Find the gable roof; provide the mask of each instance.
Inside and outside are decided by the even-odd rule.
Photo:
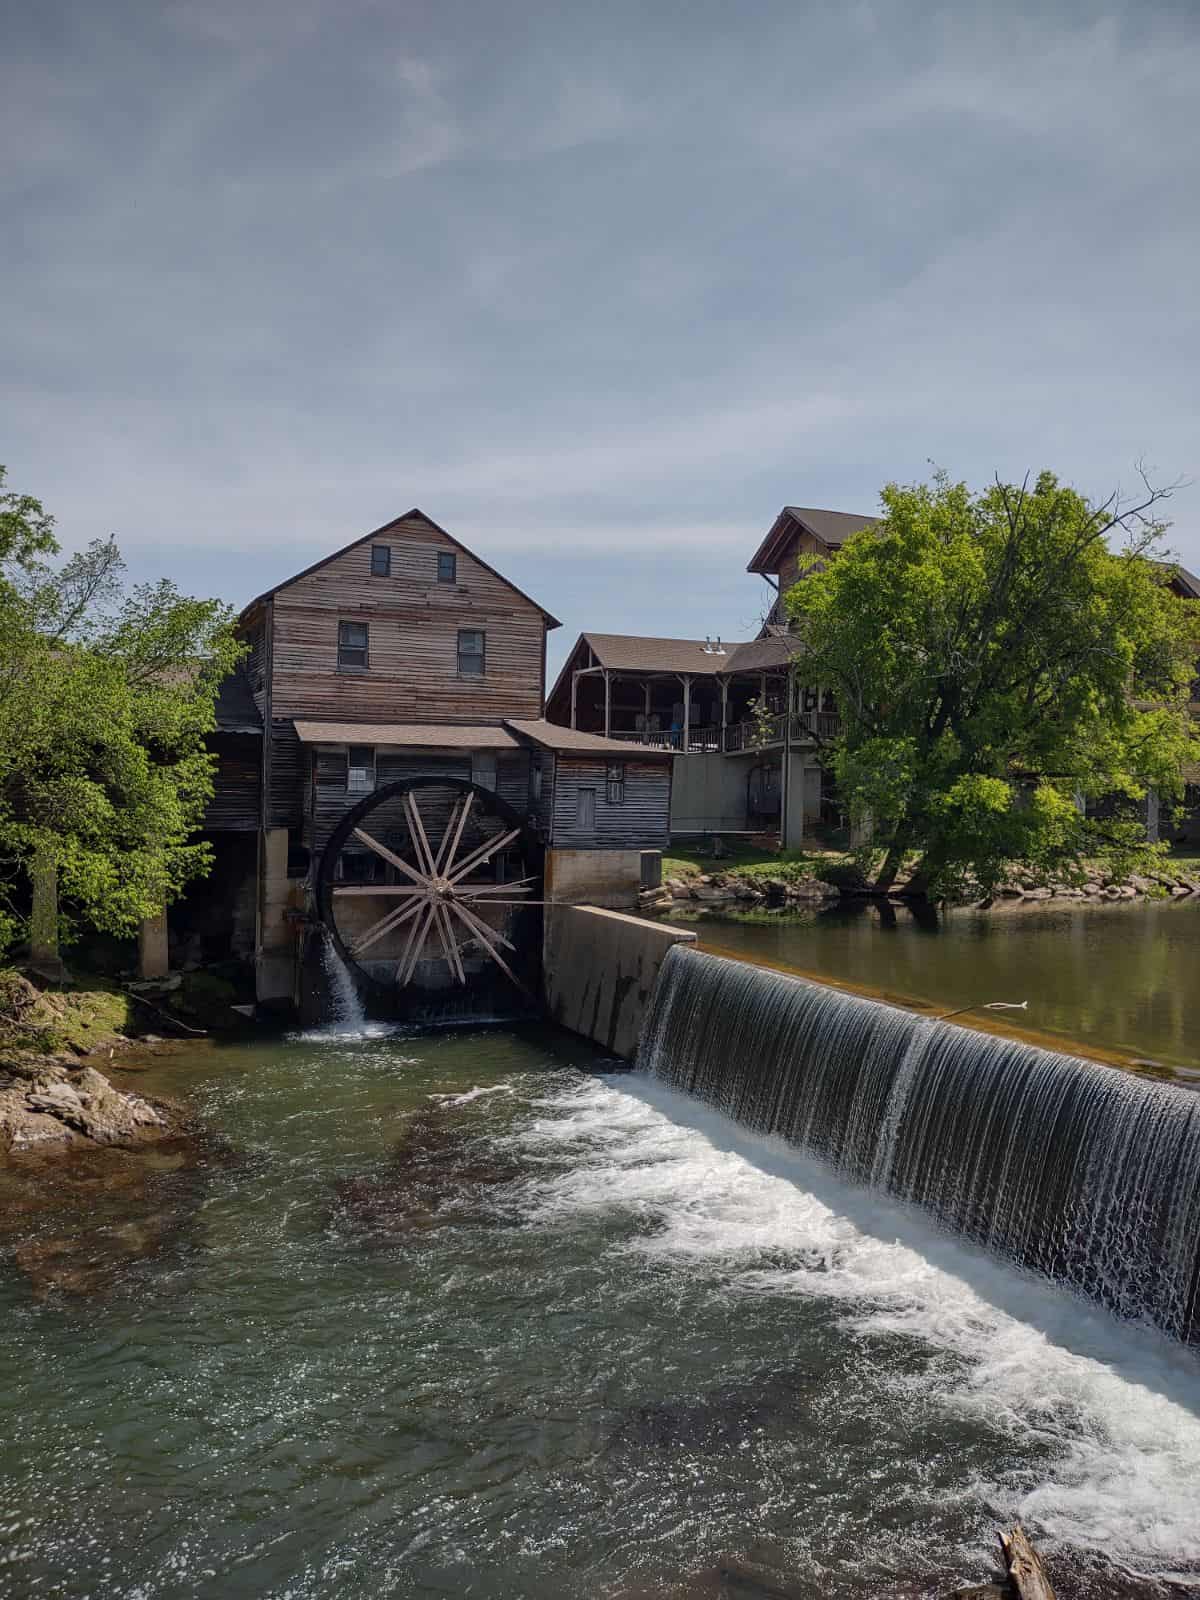
[[[747,568],[748,572],[777,573],[788,544],[798,531],[808,532],[828,549],[835,550],[856,532],[880,524],[881,518],[822,509],[784,506]]]
[[[418,508],[414,508],[378,528],[358,537],[260,594],[243,607],[240,615],[244,617],[251,609],[280,591],[321,569],[357,547],[391,532],[407,521],[419,519],[490,573],[514,593],[537,609],[546,620],[549,629],[561,626],[560,621],[493,567]]]
[[[590,754],[625,760],[673,760],[675,752],[671,749],[643,745],[634,741],[621,741],[554,724],[542,719],[524,720],[506,719],[505,726],[521,737],[561,754]]]
[[[1200,579],[1176,563],[1163,563],[1171,570],[1171,581],[1178,586],[1184,598],[1193,599],[1200,599]]]

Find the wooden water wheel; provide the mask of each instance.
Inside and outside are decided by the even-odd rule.
[[[525,914],[541,905],[541,846],[514,811],[493,792],[462,778],[431,776],[398,781],[374,791],[341,818],[322,855],[317,877],[318,911],[342,958],[371,986],[396,992],[411,988],[484,987],[497,972],[532,1000],[529,982],[540,942],[540,916]]]

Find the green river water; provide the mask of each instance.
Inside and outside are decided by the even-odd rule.
[[[173,1170],[169,1154],[122,1188],[137,1158],[114,1152],[84,1171],[61,1209],[30,1217],[24,1246],[0,1253],[4,1380],[0,1393],[0,1595],[135,1600],[406,1596],[541,1597],[917,1596],[988,1577],[997,1525],[1020,1514],[1044,1543],[1063,1596],[1156,1593],[1149,1578],[1200,1586],[1200,1362],[1152,1332],[1131,1328],[944,1235],[881,1197],[847,1188],[813,1161],[755,1138],[640,1074],[616,1072],[562,1033],[530,1027],[407,1036],[378,1029],[206,1044],[157,1059],[123,1085],[190,1096],[216,1141],[198,1171]],[[60,1239],[83,1241],[82,1281],[54,1278]],[[1149,935],[1135,911],[1112,941],[1139,961]],[[1189,1046],[1172,1022],[1138,1046],[1162,1054]],[[1004,946],[1000,930],[962,942],[977,955]],[[907,932],[892,947],[912,954],[939,947]],[[1165,907],[1155,939],[1190,926]],[[998,975],[977,965],[973,978],[990,993]]]

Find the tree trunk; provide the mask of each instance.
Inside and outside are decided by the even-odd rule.
[[[913,830],[910,822],[902,821],[896,827],[886,853],[884,862],[874,882],[874,889],[880,893],[889,893],[902,866],[913,836]]]

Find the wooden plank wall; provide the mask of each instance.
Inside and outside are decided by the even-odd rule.
[[[422,519],[407,519],[277,592],[273,598],[271,715],[371,721],[496,722],[505,717],[538,717],[542,711],[544,616],[536,606]],[[370,629],[368,668],[355,671],[337,669],[338,621],[365,622]],[[458,677],[457,633],[465,627],[486,633],[486,671],[484,677]],[[391,572],[387,578],[371,575],[371,547],[376,543],[391,547]],[[457,557],[457,583],[437,582],[438,551],[452,551]]]
[[[269,790],[266,823],[267,828],[299,827],[303,816],[303,759],[301,746],[292,721],[274,717],[271,726],[269,760]]]
[[[555,847],[585,849],[665,849],[669,842],[671,763],[626,761],[624,798],[621,804],[608,804],[606,776],[607,762],[560,752],[557,756],[553,806],[552,841]],[[578,824],[580,788],[596,789],[596,824],[594,832],[582,830]]]
[[[530,784],[530,807],[538,828],[547,840],[551,839],[554,819],[554,801],[556,778],[556,757],[554,752],[547,750],[534,751],[530,764],[541,761],[542,783],[540,800],[534,801],[532,797],[532,769]]]
[[[202,828],[204,832],[252,832],[259,826],[260,800],[261,738],[251,735],[218,733],[208,735],[208,746],[217,756],[214,793],[207,807]]]

